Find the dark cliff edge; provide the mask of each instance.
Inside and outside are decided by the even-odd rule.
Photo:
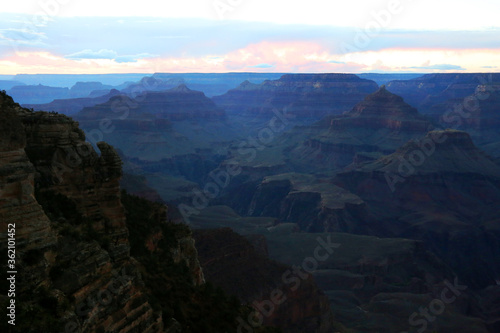
[[[119,182],[122,176],[122,162],[113,147],[101,141],[97,144],[100,154],[85,140],[85,135],[76,122],[69,117],[51,112],[33,112],[21,107],[4,92],[0,92],[0,251],[7,254],[8,229],[15,225],[16,312],[15,327],[2,320],[0,326],[1,332],[235,332],[238,328],[238,318],[247,317],[255,310],[234,296],[229,296],[222,289],[206,283],[190,228],[186,225],[171,223],[168,216],[169,210],[165,205],[130,195],[120,189]],[[7,261],[3,256],[0,305],[6,308],[12,298],[7,292],[9,284],[5,276]],[[261,326],[253,328],[253,332],[280,332],[280,328]],[[284,322],[287,312],[276,323]]]
[[[98,143],[100,155],[86,142],[83,132],[71,118],[54,113],[28,111],[15,103],[9,96],[2,94],[0,100],[1,129],[2,137],[0,148],[0,210],[2,238],[2,254],[7,243],[4,238],[8,226],[15,224],[17,281],[16,304],[16,326],[6,326],[3,331],[47,332],[177,332],[189,327],[200,330],[205,326],[225,329],[240,311],[223,295],[218,298],[220,313],[215,310],[210,313],[229,319],[219,321],[218,326],[192,321],[198,314],[193,310],[181,312],[177,307],[192,303],[193,296],[204,292],[204,282],[193,241],[185,226],[166,223],[166,208],[149,203],[140,216],[129,213],[145,205],[139,198],[120,193],[119,182],[122,174],[120,158],[112,147],[103,142]],[[149,244],[156,228],[168,234],[157,237],[158,248],[150,248],[150,256],[164,259],[161,265],[146,261],[140,250],[142,244]],[[183,294],[154,295],[154,286],[151,280],[152,274],[166,290],[183,284]],[[158,224],[152,226],[148,234],[134,232],[138,225],[151,223],[151,215]],[[204,293],[197,301],[205,305],[214,301],[214,295]],[[170,279],[162,281],[161,269],[172,272]],[[233,313],[223,313],[223,307],[235,309]],[[2,304],[8,300],[6,295],[0,295]],[[131,253],[139,254],[134,258]]]

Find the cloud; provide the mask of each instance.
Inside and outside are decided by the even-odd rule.
[[[12,28],[7,29],[0,29],[0,38],[9,42],[21,45],[42,46],[43,42],[42,41],[47,39],[47,37],[44,33],[37,31],[24,28],[22,29]]]
[[[114,60],[118,63],[135,62],[141,59],[158,57],[158,55],[151,54],[147,53],[142,53],[134,55],[118,55],[117,51],[106,49],[102,49],[98,51],[94,51],[89,49],[86,49],[81,51],[65,56],[66,59],[74,60],[93,59],[103,59]]]
[[[44,28],[37,28],[30,24],[33,15],[19,15],[13,23],[12,14],[0,13],[0,39],[3,35],[4,41],[0,40],[0,54],[5,54],[9,43],[6,38],[15,39],[21,51],[47,51],[63,55],[68,55],[70,59],[115,59],[126,62],[139,60],[145,54],[173,57],[200,58],[210,56],[223,56],[247,46],[264,42],[277,43],[308,41],[320,44],[323,51],[333,54],[333,58],[319,59],[323,56],[318,53],[318,58],[311,58],[310,61],[326,62],[330,60],[349,62],[342,58],[343,52],[341,46],[345,44],[356,45],[361,30],[350,27],[340,27],[298,24],[275,24],[267,22],[256,23],[233,20],[222,21],[203,19],[148,18],[118,17],[56,17]],[[494,29],[475,31],[448,31],[396,30],[392,28],[382,29],[364,46],[355,48],[360,52],[375,51],[398,48],[460,50],[465,52],[474,49],[498,49],[498,37],[500,29]],[[433,59],[432,64],[451,63],[471,68],[467,65],[446,59],[438,60]],[[275,62],[261,61],[250,65],[264,63],[276,64]],[[417,61],[408,66],[420,65],[422,61]],[[103,50],[110,50],[113,54],[104,54]],[[309,55],[316,51],[304,49]]]
[[[191,38],[188,36],[173,36],[167,35],[163,35],[161,36],[152,36],[149,38],[158,39],[182,39]]]
[[[485,71],[482,65],[500,63],[500,50],[469,50],[465,51],[416,49],[389,49],[378,51],[371,51],[342,55],[332,53],[320,43],[299,41],[289,42],[264,42],[248,45],[228,53],[212,54],[201,56],[185,56],[169,55],[157,56],[147,53],[132,55],[122,55],[111,49],[105,49],[94,51],[88,48],[70,55],[75,59],[62,56],[55,52],[39,52],[27,51],[0,58],[0,73],[8,74],[27,73],[102,73],[143,73],[166,72],[178,73],[189,72],[211,73],[224,72],[244,72],[250,70],[258,72],[322,73],[331,72],[361,73],[366,72],[438,72],[463,70],[469,72],[478,72]],[[489,71],[499,71],[497,68]],[[446,63],[463,65],[451,65]]]
[[[419,69],[436,70],[466,70],[466,69],[458,65],[446,64],[435,64],[437,65],[419,66],[413,66],[409,68]]]
[[[94,51],[89,49],[87,49],[68,55],[66,55],[65,58],[74,60],[89,59],[115,59],[117,56],[117,52],[112,50],[104,49],[102,49],[98,51]]]
[[[481,68],[492,69],[498,68],[498,66],[481,66]]]
[[[113,59],[118,63],[132,62],[136,62],[141,59],[152,58],[160,57],[157,55],[146,53],[139,53],[141,54],[133,55],[129,55],[117,56],[117,57]]]
[[[260,64],[251,66],[247,66],[249,67],[266,69],[269,68],[273,68],[276,66],[265,63]]]

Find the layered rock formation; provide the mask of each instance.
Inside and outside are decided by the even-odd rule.
[[[163,91],[167,90],[172,89],[184,83],[184,81],[181,77],[175,78],[164,79],[160,79],[155,76],[141,78],[140,82],[130,84],[125,88],[121,90],[122,93],[135,97],[145,92],[150,91]]]
[[[198,262],[196,249],[188,228],[167,223],[165,206],[121,194],[119,184],[121,173],[121,160],[112,147],[103,142],[98,142],[99,156],[87,142],[77,123],[66,116],[43,112],[34,113],[20,107],[8,95],[0,94],[1,139],[0,143],[0,210],[3,253],[7,243],[4,237],[8,224],[16,224],[16,267],[19,272],[17,279],[17,329],[30,332],[178,332],[192,326],[194,331],[226,331],[235,329],[235,319],[240,310],[239,302],[229,300],[226,296],[205,290],[202,270]],[[199,313],[211,303],[219,304],[208,312]],[[8,301],[6,295],[0,295],[2,306]],[[2,321],[2,329],[9,330],[6,321]],[[137,259],[130,256],[131,249],[137,255]],[[180,304],[183,308],[173,307],[169,304]],[[208,318],[198,322],[193,318]],[[121,203],[124,199],[128,210]]]
[[[214,103],[201,92],[191,90],[182,84],[169,90],[158,92],[147,91],[135,97],[130,97],[124,94],[117,96],[113,96],[104,103],[83,108],[76,117],[77,119],[88,120],[98,120],[105,118],[120,120],[124,120],[130,118],[142,118],[144,115],[174,121],[180,121],[188,119],[213,120],[219,120],[224,118],[224,111],[216,107]]]
[[[47,110],[65,114],[66,115],[73,115],[77,113],[86,107],[90,107],[95,105],[104,103],[111,99],[112,97],[120,94],[118,90],[113,89],[106,93],[100,96],[93,97],[89,97],[66,99],[55,99],[49,103],[43,104],[23,104],[24,107],[28,108],[32,108],[36,111],[42,111]]]
[[[236,131],[229,126],[225,120],[225,112],[217,106],[201,92],[189,90],[184,84],[174,89],[160,92],[145,92],[134,98],[122,94],[114,96],[104,103],[82,109],[75,117],[86,132],[89,139],[92,143],[103,140],[120,149],[126,156],[139,158],[148,161],[156,161],[178,155],[188,155],[192,153],[196,153],[201,149],[211,150],[219,148],[222,144],[238,135]]]
[[[317,267],[312,273],[318,284],[329,298],[336,319],[354,332],[411,332],[416,331],[461,332],[465,326],[467,332],[495,332],[494,327],[482,314],[488,312],[477,300],[478,295],[460,279],[455,279],[455,273],[441,260],[428,250],[422,242],[408,239],[384,238],[338,233],[325,233],[319,234],[288,232],[282,228],[266,235],[271,258],[291,265],[306,267],[312,260],[320,239],[336,245],[330,256],[323,257],[315,256]],[[443,300],[443,291],[446,297],[452,296],[453,301],[446,303],[446,311],[437,315],[431,310],[433,320],[425,321],[421,311],[429,310],[430,304]],[[486,302],[494,303],[495,295]],[[453,295],[449,286],[455,287]]]
[[[221,198],[223,202],[231,203],[237,212],[245,216],[264,216],[275,217],[281,222],[288,222],[297,223],[300,229],[309,232],[318,232],[333,231],[352,232],[359,228],[359,223],[367,213],[365,203],[357,196],[333,184],[327,180],[322,180],[310,175],[290,173],[264,177],[260,183],[251,187],[246,185],[244,191],[241,187],[237,190],[229,190],[226,198]]]
[[[118,180],[121,175],[121,162],[112,148],[104,143],[100,143],[101,157],[84,141],[84,136],[77,123],[64,116],[46,113],[31,113],[12,103],[8,96],[2,96],[2,114],[16,123],[17,136],[21,139],[14,145],[1,143],[7,158],[6,165],[9,171],[1,186],[7,190],[2,196],[3,221],[16,222],[19,260],[19,284],[24,289],[19,293],[18,324],[23,327],[31,322],[26,319],[38,310],[42,314],[34,319],[39,330],[52,331],[127,331],[140,329],[144,331],[160,331],[164,326],[158,313],[154,312],[140,287],[142,283],[133,260],[129,255],[128,231],[125,224],[125,215],[120,200]],[[17,209],[8,198],[14,184],[19,189]],[[15,153],[17,162],[22,162],[25,166],[12,169],[11,163]],[[56,306],[51,309],[43,309],[43,303],[52,299]],[[95,302],[97,295],[102,295],[102,291],[107,291],[107,299],[101,302]]]
[[[285,74],[278,80],[267,80],[260,84],[253,84],[248,81],[243,82],[240,86],[227,92],[223,95],[212,97],[216,104],[224,108],[230,114],[267,118],[273,116],[273,109],[281,110],[286,107],[289,113],[295,117],[307,119],[318,119],[328,114],[338,113],[349,109],[362,99],[365,95],[374,92],[378,87],[376,83],[370,80],[361,79],[355,75],[349,74]]]
[[[43,259],[25,267],[22,278],[26,283],[18,283],[19,292],[26,293],[31,289],[32,285],[41,284],[47,277],[47,265],[53,263],[53,249],[56,244],[57,240],[50,223],[42,208],[34,198],[35,180],[35,169],[25,153],[26,139],[22,123],[17,114],[19,107],[13,103],[12,98],[0,93],[0,229],[2,233],[2,239],[0,245],[3,253],[7,254],[6,230],[15,229],[16,250],[20,253],[34,253],[45,254]],[[23,265],[21,260],[18,265]]]
[[[305,164],[302,168],[315,168],[322,167],[326,169],[333,169],[342,168],[353,162],[354,156],[358,153],[390,153],[410,139],[423,136],[433,126],[428,120],[419,114],[417,110],[404,102],[402,98],[389,92],[382,86],[378,91],[365,97],[365,99],[343,115],[326,117],[312,126],[318,134],[312,135],[292,150],[290,158],[292,162],[297,161],[298,165]],[[302,131],[301,128],[294,131]]]
[[[237,330],[239,323],[237,317],[250,316],[254,310],[242,306],[240,300],[206,284],[194,240],[187,225],[168,223],[167,210],[163,204],[156,203],[120,192],[119,181],[122,175],[121,160],[113,148],[104,142],[97,143],[100,155],[86,141],[83,133],[72,119],[55,113],[31,112],[14,103],[10,97],[2,94],[0,98],[1,141],[0,152],[0,210],[2,233],[10,223],[16,223],[16,236],[18,259],[17,328],[30,332],[227,332]],[[290,332],[296,332],[295,327],[306,327],[307,331],[328,332],[333,322],[327,300],[309,276],[298,293],[293,290],[286,293],[290,300],[265,322],[255,328],[255,332],[271,332],[266,325],[278,326]],[[241,290],[257,297],[276,285],[270,284],[264,288],[253,281]],[[242,242],[243,251],[256,258],[252,245]],[[222,249],[213,239],[203,244]],[[268,266],[277,269],[281,266],[265,260]],[[8,301],[6,295],[0,295],[2,306]],[[4,320],[2,328],[8,329]],[[1,240],[3,250],[6,242]]]
[[[114,86],[106,85],[105,85],[100,82],[95,81],[93,82],[76,82],[70,89],[70,97],[77,98],[90,96],[92,92],[99,91],[108,91],[114,88],[112,87]]]
[[[467,131],[471,136],[476,144],[491,155],[497,158],[499,157],[500,136],[497,131],[500,126],[500,114],[497,107],[500,103],[500,84],[487,84],[485,85],[478,85],[474,93],[463,98],[451,99],[432,107],[433,112],[439,117],[439,121],[444,128],[452,128]]]
[[[417,108],[423,113],[434,113],[441,114],[447,111],[435,106],[451,99],[463,98],[474,93],[477,87],[481,85],[500,82],[500,74],[496,73],[439,73],[437,74],[427,74],[415,79],[405,80],[395,80],[387,83],[387,88],[392,92],[403,97],[408,103]]]
[[[190,89],[202,91],[209,97],[221,95],[237,86],[242,82],[249,79],[252,82],[260,82],[267,80],[277,79],[283,74],[277,73],[272,73],[232,72],[230,73],[159,73],[153,74],[152,78],[166,82],[180,82],[174,86],[176,86],[180,83],[185,83]]]
[[[176,121],[190,119],[219,120],[224,118],[225,114],[223,110],[219,108],[201,92],[190,90],[186,85],[182,84],[174,88],[161,92],[147,92],[135,98],[138,103],[137,112],[142,113],[150,113],[158,117]]]
[[[40,84],[38,85],[29,85],[15,86],[8,90],[9,95],[11,95],[16,101],[20,101],[27,104],[34,104],[49,103],[55,99],[59,99],[66,98],[70,97],[70,92],[69,88],[55,87],[45,86]]]
[[[500,203],[500,167],[486,155],[475,147],[467,133],[459,131],[449,130],[430,132],[424,139],[407,143],[393,154],[362,166],[355,170],[338,174],[335,180],[336,184],[358,195],[366,202],[373,214],[371,221],[364,232],[380,235],[411,238],[425,240],[430,248],[461,274],[461,278],[476,288],[484,287],[498,279],[500,270],[495,259],[500,253],[500,238],[498,223],[500,218],[497,207]],[[470,269],[475,266],[475,272]]]

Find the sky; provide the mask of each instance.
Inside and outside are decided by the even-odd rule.
[[[120,0],[26,0],[3,2],[0,11],[0,75],[48,73],[75,74],[185,72],[282,72],[302,73],[333,72],[365,73],[416,72],[421,73],[444,72],[500,72],[500,1],[496,0],[431,0],[310,0],[306,1],[282,0],[148,0],[135,1]]]

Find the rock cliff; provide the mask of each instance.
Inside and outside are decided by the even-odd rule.
[[[199,250],[201,263],[208,280],[219,286],[229,293],[236,295],[244,301],[252,305],[265,324],[282,328],[284,332],[331,332],[340,327],[335,322],[326,296],[317,286],[312,276],[303,272],[302,282],[298,284],[282,278],[291,268],[268,259],[266,253],[258,253],[249,241],[227,228],[214,230],[198,230],[193,233]],[[250,317],[241,318],[241,331],[246,331],[253,326]],[[279,301],[275,302],[275,293],[280,293]],[[261,241],[266,241],[262,236]],[[255,285],[259,286],[256,290]]]
[[[84,140],[84,136],[77,123],[65,116],[47,113],[33,113],[19,107],[8,96],[2,95],[1,115],[13,122],[5,132],[11,140],[2,141],[3,167],[5,176],[2,180],[2,221],[15,222],[18,231],[16,235],[18,256],[19,284],[22,288],[19,294],[18,324],[30,331],[36,329],[48,332],[71,331],[127,331],[140,330],[153,332],[162,330],[164,326],[159,313],[154,312],[140,286],[143,282],[137,273],[136,264],[129,254],[130,249],[124,211],[120,198],[118,182],[121,175],[121,162],[112,148],[104,143],[100,143],[101,157]],[[52,306],[44,306],[49,301]]]
[[[309,232],[331,232],[335,231],[348,232],[356,231],[359,223],[367,213],[365,203],[357,196],[333,184],[327,180],[308,175],[295,173],[286,173],[266,177],[252,188],[248,185],[246,193],[240,188],[238,193],[229,191],[228,197],[233,197],[239,201],[233,203],[238,212],[246,216],[265,216],[274,217],[283,222],[297,223],[301,230]]]
[[[118,185],[122,174],[120,158],[113,148],[104,142],[98,142],[99,155],[85,139],[84,133],[72,119],[55,113],[33,112],[22,108],[4,93],[0,93],[0,224],[2,253],[6,253],[6,231],[9,224],[16,225],[17,311],[16,330],[28,332],[173,332],[230,331],[235,329],[235,319],[241,310],[239,301],[207,289],[189,228],[168,222],[165,206],[122,193]],[[4,319],[1,324],[2,331],[12,331]],[[7,295],[1,294],[0,303],[4,306],[8,300]],[[1,270],[7,271],[3,261]],[[214,302],[217,306],[207,307]]]

